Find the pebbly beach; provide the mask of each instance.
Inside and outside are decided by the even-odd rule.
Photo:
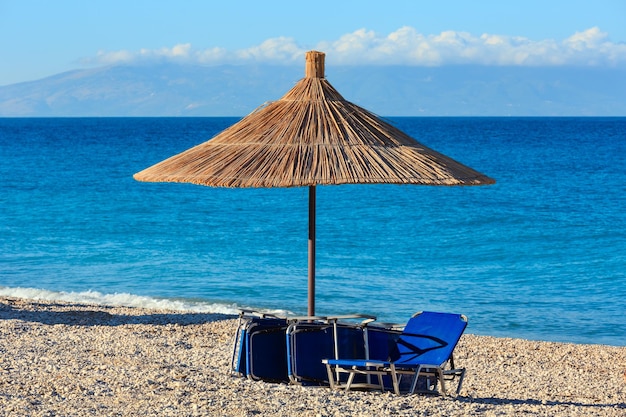
[[[268,383],[231,376],[230,369],[233,338],[237,323],[235,316],[31,300],[6,297],[0,299],[0,416],[329,416],[516,415],[621,416],[626,414],[626,347],[545,342],[464,334],[455,351],[455,361],[468,370],[460,395],[456,399],[439,396],[410,395],[397,396],[389,392],[337,392],[327,388]]]

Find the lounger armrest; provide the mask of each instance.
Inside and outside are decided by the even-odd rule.
[[[269,318],[276,318],[280,319],[285,317],[278,316],[270,313],[265,313],[254,310],[248,309],[240,309],[239,316],[241,318],[248,317]]]
[[[367,359],[323,359],[322,363],[333,366],[346,367],[386,367],[390,366],[390,362],[386,361],[375,360]]]
[[[305,322],[309,321],[322,322],[326,322],[328,317],[324,316],[288,316],[287,319],[290,323]]]
[[[315,321],[329,323],[333,323],[338,322],[342,320],[346,320],[361,319],[361,325],[366,325],[376,320],[376,316],[369,315],[365,314],[352,314],[348,315],[322,316],[291,316],[287,317],[288,320],[293,322],[310,321]]]

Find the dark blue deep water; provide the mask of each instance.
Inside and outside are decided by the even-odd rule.
[[[367,313],[377,315],[380,321],[404,322],[417,310],[438,310],[464,313],[470,318],[469,333],[543,340],[626,345],[626,118],[391,118],[391,122],[421,142],[498,180],[496,185],[481,187],[449,187],[366,185],[317,187],[317,314]],[[131,175],[209,138],[238,120],[234,118],[62,118],[54,119],[0,119],[0,295],[234,313],[239,306],[306,314],[307,248],[307,189],[221,189],[182,184],[137,183]]]

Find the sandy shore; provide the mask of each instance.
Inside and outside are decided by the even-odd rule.
[[[461,394],[457,399],[417,395],[399,397],[390,393],[370,392],[334,392],[326,388],[314,388],[257,382],[230,376],[230,356],[236,320],[233,316],[211,315],[47,302],[39,302],[10,298],[0,298],[0,416],[337,416],[514,415],[626,416],[626,347],[565,344],[465,335],[456,350],[455,361],[468,370]]]

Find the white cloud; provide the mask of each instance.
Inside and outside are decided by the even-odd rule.
[[[95,58],[91,59],[85,60],[85,63],[89,64],[93,63],[106,64],[113,64],[133,61],[135,58],[135,54],[124,50],[119,51],[115,51],[111,52],[99,51],[98,52]]]
[[[234,56],[242,60],[251,60],[265,62],[291,62],[298,57],[302,57],[302,51],[292,38],[279,37],[267,40],[257,46],[235,52]]]
[[[137,61],[153,59],[180,60],[186,60],[190,59],[192,51],[191,44],[178,44],[171,48],[149,49],[142,49],[136,53],[124,50],[108,52],[104,51],[99,51],[97,55],[94,59],[87,59],[84,63],[91,64],[116,64],[137,62]]]
[[[599,28],[595,27],[589,29],[582,32],[577,32],[565,40],[564,44],[570,47],[571,49],[581,51],[587,49],[592,49],[596,48],[602,44],[604,39],[606,39],[607,35],[608,34],[600,32]]]
[[[626,43],[612,43],[606,33],[595,27],[576,33],[561,41],[552,39],[532,40],[524,37],[485,33],[478,36],[466,32],[448,31],[429,35],[421,34],[414,28],[406,26],[384,36],[370,30],[362,29],[343,35],[337,40],[320,42],[312,48],[304,48],[292,38],[283,37],[268,39],[256,46],[233,51],[218,47],[203,49],[195,49],[188,43],[157,49],[143,49],[137,52],[124,51],[99,52],[95,58],[89,60],[89,64],[110,64],[136,62],[144,60],[168,60],[215,65],[225,63],[243,63],[258,62],[280,64],[300,63],[306,50],[314,49],[326,52],[328,62],[334,65],[361,65],[366,64],[432,66],[464,64],[489,65],[538,66],[573,65],[605,65],[609,66],[626,65]]]
[[[222,63],[226,61],[229,54],[227,50],[223,48],[214,47],[206,49],[196,52],[197,59],[200,63],[209,64],[217,64]]]

